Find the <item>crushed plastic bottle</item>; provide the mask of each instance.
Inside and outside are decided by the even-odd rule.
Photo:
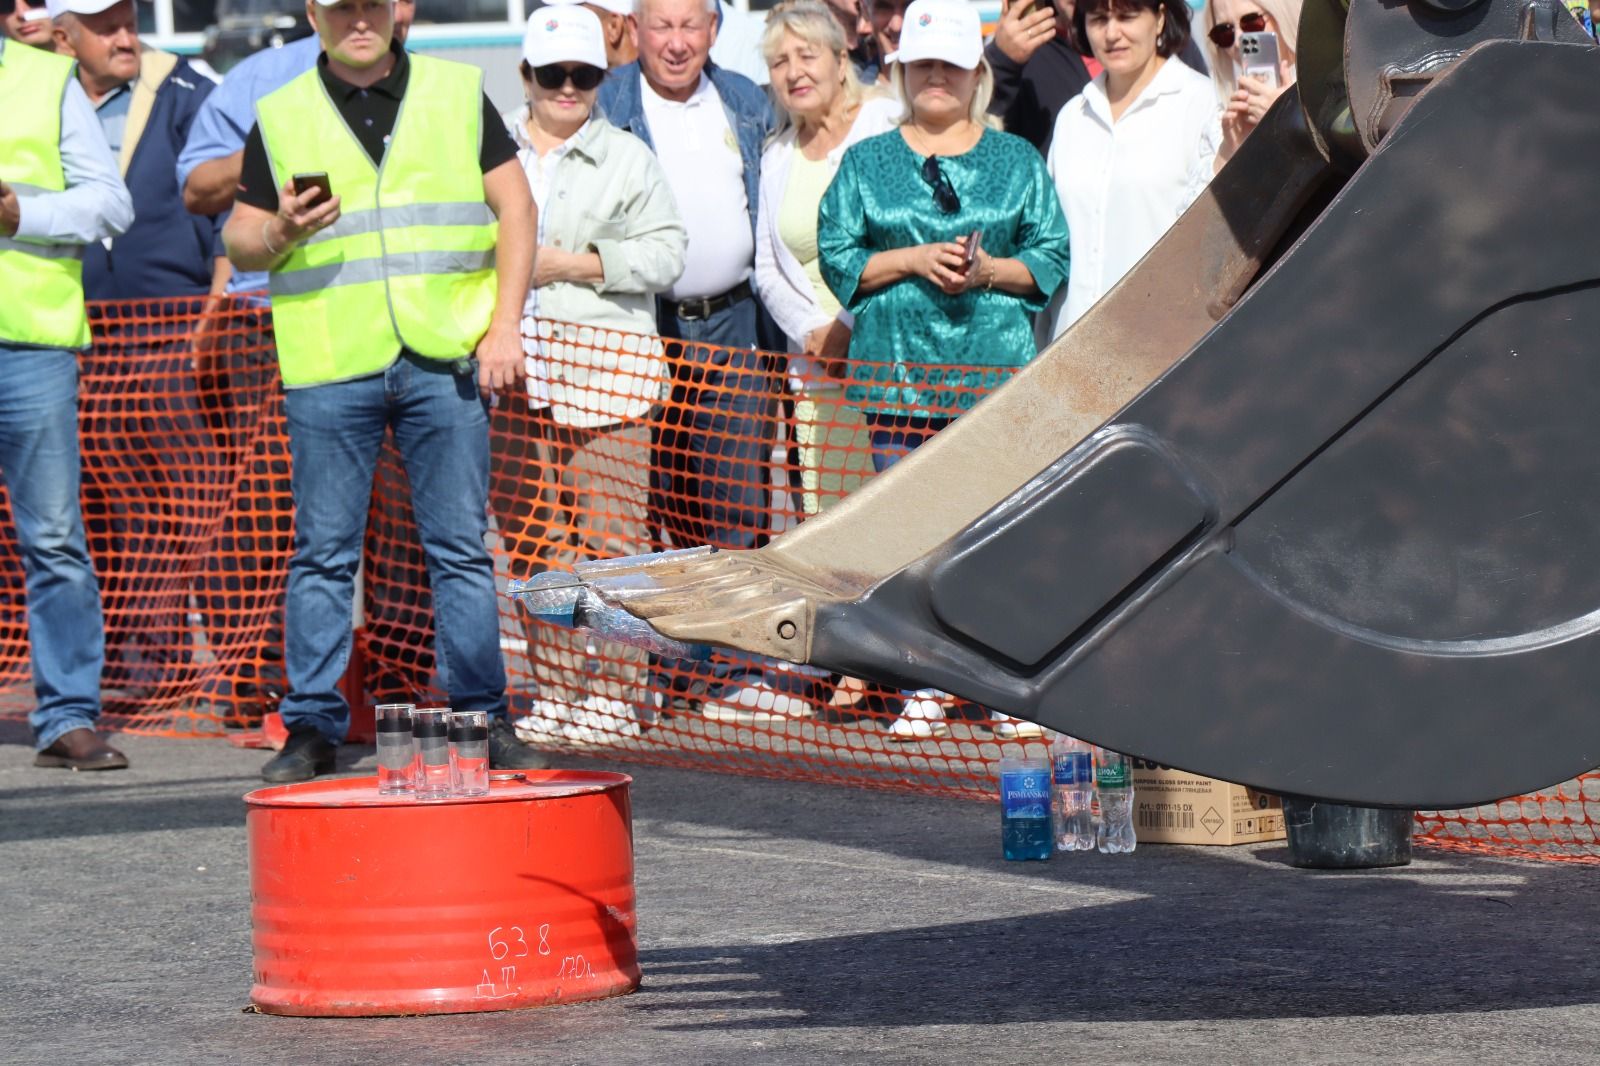
[[[1096,748],[1095,784],[1100,812],[1100,821],[1097,835],[1099,852],[1109,854],[1133,853],[1137,843],[1133,820],[1134,789],[1132,775],[1132,761],[1125,755],[1102,748]]]

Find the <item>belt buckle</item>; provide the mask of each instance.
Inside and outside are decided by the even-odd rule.
[[[677,318],[684,321],[702,321],[710,317],[710,298],[699,298],[694,300],[679,302]]]

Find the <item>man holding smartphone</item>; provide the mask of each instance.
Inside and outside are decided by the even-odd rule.
[[[70,60],[0,37],[0,202],[0,408],[0,470],[12,501],[12,516],[25,570],[30,656],[37,703],[29,718],[37,751],[35,766],[90,770],[126,768],[128,759],[97,735],[103,650],[102,614],[96,577],[88,554],[79,501],[80,471],[77,395],[77,353],[89,347],[90,333],[84,302],[82,254],[85,245],[124,233],[134,219],[134,207]]]
[[[483,92],[478,68],[406,53],[394,42],[392,0],[307,0],[307,13],[324,46],[317,66],[259,102],[257,124],[247,136],[234,212],[223,233],[230,257],[239,269],[268,271],[292,455],[296,528],[285,610],[287,693],[279,711],[291,734],[283,750],[262,768],[267,782],[301,781],[333,769],[335,745],[349,728],[349,708],[338,686],[350,654],[354,584],[379,450],[391,430],[406,470],[436,604],[435,638],[441,683],[456,708],[491,714],[490,759],[494,767],[537,768],[545,759],[516,738],[508,720],[492,561],[486,548],[489,447],[487,396],[523,375],[520,314],[531,277],[535,232],[531,194],[508,133]]]

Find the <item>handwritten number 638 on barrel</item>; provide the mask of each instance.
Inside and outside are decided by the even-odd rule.
[[[509,927],[496,927],[488,933],[489,950],[492,958],[497,961],[510,957],[515,958],[527,957],[531,952],[522,927],[511,926]],[[548,940],[550,927],[547,923],[538,927],[538,939],[537,950],[540,955],[548,955],[552,952]]]

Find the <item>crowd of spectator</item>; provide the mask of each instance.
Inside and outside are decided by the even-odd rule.
[[[349,655],[352,596],[379,446],[391,435],[406,467],[434,606],[438,680],[456,706],[492,714],[496,766],[539,766],[539,740],[601,741],[637,735],[656,711],[731,720],[810,715],[817,690],[770,665],[727,654],[691,669],[621,654],[595,674],[583,636],[529,628],[538,690],[512,730],[489,554],[489,474],[531,487],[491,516],[520,573],[677,546],[759,547],[775,534],[774,445],[788,446],[803,513],[825,507],[817,426],[846,427],[880,473],[894,465],[1071,325],[1158,241],[1293,81],[1298,0],[1210,0],[1196,13],[1180,0],[1009,0],[990,39],[964,0],[784,0],[763,17],[711,0],[554,1],[530,16],[519,64],[525,104],[501,116],[483,94],[479,70],[405,51],[413,0],[306,0],[315,36],[250,57],[217,85],[207,68],[140,45],[133,0],[0,0],[0,102],[37,120],[0,128],[0,281],[51,268],[0,304],[0,359],[38,369],[0,385],[0,456],[27,570],[39,764],[89,769],[127,765],[95,732],[103,636],[77,499],[74,357],[89,341],[77,318],[38,310],[74,285],[91,301],[159,297],[260,312],[285,385],[296,521],[281,640],[289,742],[263,772],[269,781],[302,780],[328,770],[350,715],[338,682]],[[974,715],[1003,737],[1030,727],[927,690],[898,694],[890,736],[912,742],[944,733],[952,713]],[[1275,82],[1240,75],[1239,33],[1276,32],[1282,61]],[[12,441],[24,417],[59,437],[49,465]],[[201,343],[155,332],[141,343],[203,351]]]

